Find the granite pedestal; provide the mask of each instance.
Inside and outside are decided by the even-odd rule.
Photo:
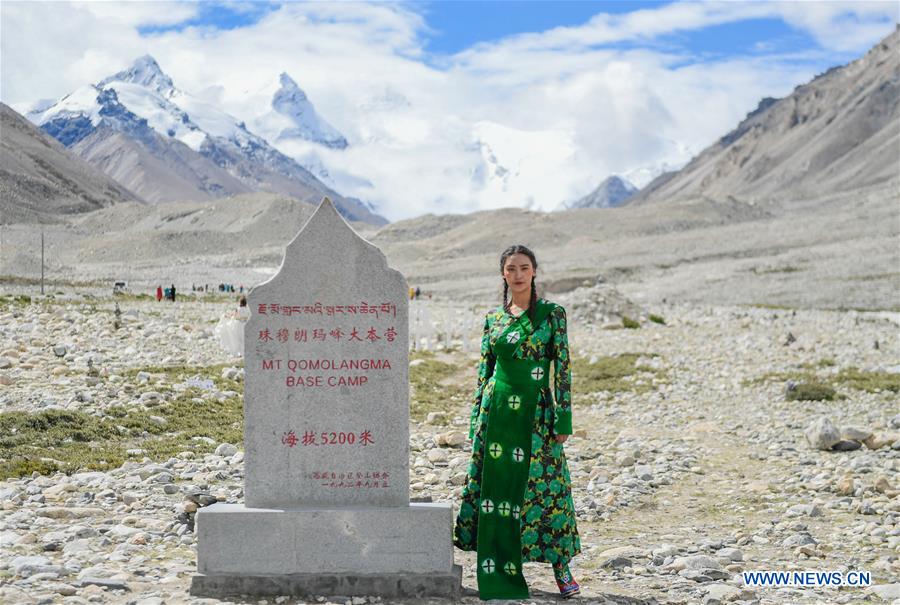
[[[198,540],[205,545],[198,557],[198,574],[193,579],[190,593],[203,596],[268,595],[376,595],[402,597],[443,596],[458,597],[461,583],[461,568],[454,565],[451,541],[452,509],[447,503],[414,503],[404,507],[375,507],[267,509],[220,503],[198,510],[196,521]]]

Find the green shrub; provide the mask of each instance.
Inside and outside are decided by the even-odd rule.
[[[836,396],[836,391],[831,387],[826,384],[818,382],[808,382],[797,384],[787,390],[786,397],[789,401],[801,400],[820,401],[833,401]]]
[[[627,316],[623,316],[622,319],[623,326],[628,329],[635,329],[640,328],[640,323],[637,321]]]
[[[854,367],[843,369],[835,377],[835,381],[852,388],[869,392],[890,391],[895,393],[900,392],[900,374],[881,371],[863,371]]]

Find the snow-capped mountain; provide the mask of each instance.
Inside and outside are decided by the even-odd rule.
[[[99,126],[106,125],[135,138],[150,141],[155,133],[146,121],[121,104],[115,90],[105,90],[95,85],[87,85],[79,88],[42,112],[29,112],[27,117],[66,146],[71,147],[88,136]]]
[[[248,192],[252,189],[211,161],[179,140],[161,135],[142,118],[122,105],[114,88],[102,89],[95,85],[86,85],[48,107],[30,112],[27,117],[81,158],[113,179],[135,194],[152,203],[180,200],[202,200]]]
[[[138,59],[130,68],[103,80],[99,86],[116,90],[124,104],[138,115],[145,118],[156,131],[180,140],[203,155],[216,159],[218,164],[228,161],[222,156],[223,152],[236,152],[249,160],[261,163],[276,172],[314,189],[321,185],[311,174],[269,145],[265,139],[250,132],[244,124],[220,109],[173,87],[171,79],[163,73],[154,59],[147,55]],[[332,195],[331,191],[321,191]]]
[[[153,57],[149,55],[145,55],[135,60],[133,64],[127,69],[119,72],[102,80],[97,86],[103,87],[112,82],[126,82],[138,85],[153,90],[163,96],[169,96],[175,92],[174,84],[170,77],[163,72]]]
[[[246,104],[250,114],[246,120],[254,130],[269,141],[280,151],[293,159],[329,186],[339,188],[344,184],[341,171],[329,165],[329,159],[349,146],[345,136],[319,115],[307,95],[286,72],[282,72],[277,78],[248,96],[253,101]],[[257,108],[263,108],[261,114]]]
[[[210,131],[204,130],[173,100],[183,95],[189,101],[186,95],[175,89],[171,79],[163,73],[154,59],[148,54],[136,60],[131,67],[99,81],[96,87],[102,90],[113,90],[124,105],[137,115],[145,119],[154,130],[162,135],[179,140],[198,153],[209,135],[231,136],[235,128],[220,128]],[[206,112],[214,118],[206,121],[208,126],[226,125],[231,121],[223,118],[214,110]],[[194,117],[198,117],[199,112],[195,112]]]
[[[561,209],[596,208],[609,208],[621,205],[638,190],[633,184],[618,176],[614,175],[605,179],[594,191],[580,199],[570,203],[562,205]]]
[[[345,155],[350,146],[346,137],[319,114],[306,93],[288,73],[283,72],[259,88],[245,90],[240,103],[231,106],[234,111],[244,118],[247,124],[280,151],[297,162],[329,187],[342,191],[353,191],[360,197],[364,197],[373,190],[373,183],[353,171],[353,162]],[[360,202],[373,211],[375,206],[367,202]]]
[[[550,209],[557,203],[561,193],[553,180],[545,178],[548,171],[557,174],[574,174],[573,168],[580,161],[573,133],[561,130],[523,130],[488,121],[476,122],[472,130],[474,146],[480,157],[471,174],[471,181],[476,190],[489,195],[497,200],[498,206],[509,205],[511,201],[530,209]]]
[[[138,187],[137,194],[151,201],[170,201],[177,199],[220,197],[248,191],[269,191],[286,194],[315,203],[324,195],[330,196],[347,218],[382,224],[386,221],[360,202],[340,196],[293,159],[276,149],[264,138],[250,131],[245,124],[217,107],[175,87],[171,78],[163,72],[153,57],[146,55],[136,60],[130,67],[102,80],[98,84],[82,87],[52,105],[41,103],[30,111],[27,117],[69,147],[77,144],[100,130],[109,129],[126,136],[128,146],[140,142],[140,154],[158,159],[181,145],[188,149],[177,149],[177,154],[185,158],[195,176],[193,190],[182,180],[178,187],[170,188],[158,181],[159,174],[143,179],[131,178],[131,188]],[[109,147],[109,137],[103,137],[107,142],[103,158],[115,157],[115,150]],[[100,167],[109,174],[109,165]],[[189,151],[201,156],[194,158]]]
[[[302,140],[333,149],[345,149],[348,145],[346,138],[318,114],[306,94],[288,74],[283,72],[278,79],[279,86],[271,96],[271,111],[256,118],[253,123],[256,129],[276,144],[287,140]]]

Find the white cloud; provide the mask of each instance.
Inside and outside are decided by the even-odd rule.
[[[794,27],[807,31],[825,48],[836,51],[855,52],[863,52],[885,35],[900,19],[900,3],[892,1],[872,1],[849,0],[840,2],[815,1],[811,2],[779,2],[778,15]]]
[[[142,26],[161,26],[178,24],[198,15],[199,3],[191,2],[170,2],[155,0],[106,1],[95,1],[73,2],[74,7],[87,11],[110,24],[115,23],[121,26],[137,27]]]
[[[38,99],[57,98],[85,84],[97,81],[118,70],[138,56],[156,50],[156,45],[140,36],[135,27],[144,23],[139,16],[148,14],[148,4],[153,4],[157,13],[177,15],[180,20],[193,14],[165,3],[85,3],[0,1],[0,37],[2,44],[0,79],[0,91],[3,101],[23,113]],[[151,21],[161,18],[150,14]]]
[[[584,25],[513,36],[490,44],[482,43],[451,57],[428,57],[422,46],[429,29],[422,17],[402,4],[286,3],[251,26],[223,31],[195,26],[141,37],[136,29],[139,25],[175,23],[192,15],[196,5],[176,5],[152,12],[144,3],[116,3],[117,9],[90,4],[3,3],[2,99],[20,110],[37,99],[58,96],[120,70],[142,53],[151,53],[179,87],[249,122],[265,110],[268,99],[262,95],[284,70],[305,90],[323,117],[346,135],[352,146],[344,151],[324,151],[319,155],[336,171],[357,175],[373,184],[369,189],[360,180],[343,192],[372,201],[392,220],[429,212],[465,212],[487,208],[530,205],[547,210],[590,191],[606,176],[664,163],[679,164],[728,131],[764,96],[783,96],[819,71],[792,56],[737,56],[710,63],[652,40],[662,34],[753,18],[780,18],[811,33],[828,51],[860,53],[894,27],[883,19],[894,11],[893,3],[775,2],[682,3],[617,15],[599,14]],[[629,50],[601,46],[618,41],[630,41]]]

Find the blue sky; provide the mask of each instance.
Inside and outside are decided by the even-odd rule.
[[[527,32],[537,32],[560,26],[574,26],[582,24],[598,13],[604,12],[617,14],[666,4],[659,2],[623,1],[607,2],[561,0],[557,1],[476,1],[461,1],[413,2],[410,6],[422,14],[432,31],[427,40],[426,48],[431,52],[441,54],[453,54],[479,42],[496,41],[510,35]]]
[[[434,31],[428,37],[426,48],[433,53],[453,54],[479,42],[496,41],[513,34],[542,31],[561,26],[575,26],[583,24],[599,13],[620,14],[663,6],[670,2],[619,1],[607,2],[561,0],[557,1],[449,1],[414,3],[414,7],[423,14],[427,23]],[[742,22],[720,27],[713,27],[680,35],[675,35],[657,41],[684,46],[695,52],[711,52],[731,54],[756,42],[789,35],[793,32],[780,21],[770,19]]]
[[[351,144],[346,150],[281,149],[299,160],[313,152],[337,180],[335,190],[375,203],[386,217],[395,220],[425,213],[469,212],[511,206],[548,210],[589,193],[607,176],[620,175],[641,186],[663,170],[677,169],[735,127],[765,97],[783,97],[829,68],[855,60],[892,31],[900,16],[897,2],[841,0],[806,1],[576,2],[429,2],[414,0],[399,3],[299,2],[25,2],[1,1],[0,99],[25,114],[38,100],[54,100],[123,69],[140,56],[150,53],[180,89],[261,131],[272,123],[271,100],[280,73],[286,72],[304,89],[319,115],[340,131]]]
[[[260,1],[237,3],[223,3],[211,1],[199,1],[197,5],[197,14],[187,19],[174,23],[141,25],[137,27],[138,32],[145,35],[151,35],[171,31],[181,31],[188,27],[208,27],[221,30],[228,30],[251,26],[256,23],[264,16],[278,9],[282,3]]]
[[[453,0],[431,1],[415,0],[394,4],[421,15],[425,24],[421,37],[422,47],[437,66],[441,63],[440,58],[461,52],[479,43],[496,42],[513,35],[582,25],[601,13],[616,15],[655,9],[678,2],[627,0],[605,1],[577,0]],[[790,25],[780,18],[756,18],[674,32],[640,41],[620,41],[599,46],[610,48],[633,48],[637,46],[650,46],[685,51],[700,60],[710,60],[742,55],[760,55],[774,52],[791,53],[823,49],[810,32]],[[183,30],[189,27],[206,27],[218,30],[231,30],[251,26],[282,6],[283,2],[264,2],[224,3],[207,1],[197,3],[197,14],[178,23],[145,25],[136,28],[141,34],[150,35]],[[847,51],[823,54],[818,59],[821,63],[838,64],[855,55]],[[874,20],[889,24],[892,18],[884,15]]]

